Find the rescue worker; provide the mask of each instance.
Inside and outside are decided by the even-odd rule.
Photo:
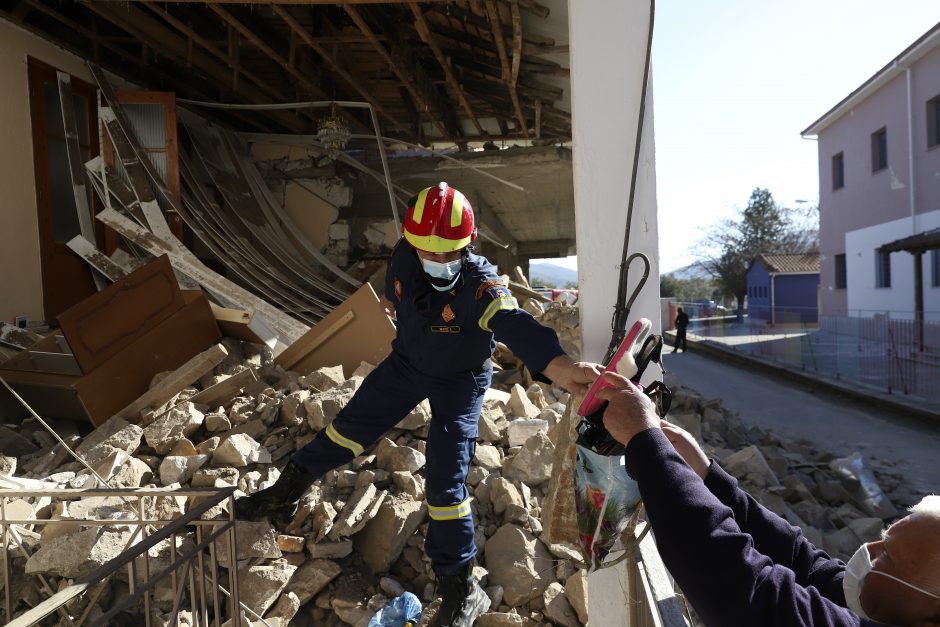
[[[444,183],[424,189],[409,202],[402,235],[389,260],[385,284],[385,306],[397,319],[397,332],[390,355],[368,376],[345,408],[308,445],[296,452],[274,486],[235,502],[238,518],[257,520],[291,507],[317,478],[360,455],[423,400],[428,398],[432,413],[426,449],[426,497],[430,519],[425,548],[435,572],[442,601],[438,613],[439,626],[469,627],[491,602],[471,574],[476,551],[473,519],[465,481],[475,451],[480,410],[492,377],[491,356],[498,340],[506,344],[536,376],[542,375],[572,393],[583,394],[601,371],[598,365],[574,361],[564,353],[553,330],[543,326],[520,307],[486,258],[474,254],[470,245],[477,235],[471,204],[462,193]]]

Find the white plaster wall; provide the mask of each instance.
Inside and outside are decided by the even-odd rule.
[[[87,82],[93,82],[91,75],[81,59],[0,18],[0,321],[12,322],[15,315],[26,315],[31,319],[43,319],[40,253],[28,86],[27,57],[31,56]]]
[[[875,250],[882,245],[912,235],[912,219],[908,217],[865,228],[847,232],[845,238],[847,278],[848,316],[870,317],[877,312],[890,312],[892,318],[914,319],[914,276],[913,255],[905,252],[891,253],[891,288],[876,288],[876,273]],[[930,254],[926,253],[922,258],[925,320],[940,320],[940,288],[931,287]],[[940,210],[917,215],[917,231],[940,228]]]
[[[650,4],[642,0],[596,0],[591,3],[568,0],[573,118],[573,163],[583,359],[594,361],[602,360],[611,336],[611,318],[616,297],[624,236],[637,123],[645,59]],[[640,316],[649,317],[659,332],[658,230],[656,213],[652,94],[649,88],[629,252],[643,252],[651,259],[651,276],[631,312],[631,321]],[[591,624],[613,627],[629,624],[627,571],[622,565],[599,571],[589,577],[589,611]],[[633,266],[630,273],[632,289],[642,272],[640,263]]]

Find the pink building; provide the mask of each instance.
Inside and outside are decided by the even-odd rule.
[[[801,133],[818,139],[820,214],[820,316],[869,316],[888,313],[892,318],[914,318],[916,309],[922,308],[926,320],[940,320],[940,221],[940,22]],[[905,249],[887,253],[878,248],[917,235],[915,239],[922,254],[916,257]],[[921,259],[921,303],[917,299],[917,275],[913,259]]]

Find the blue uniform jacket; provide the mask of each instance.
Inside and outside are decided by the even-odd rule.
[[[626,449],[625,460],[628,472],[637,480],[662,560],[706,625],[725,627],[844,627],[875,626],[873,622],[861,619],[846,607],[842,583],[846,566],[810,543],[799,529],[763,507],[737,486],[737,481],[713,462],[704,483],[676,452],[660,429],[650,429],[633,436]]]
[[[418,370],[429,375],[443,376],[484,369],[495,348],[497,340],[507,345],[525,364],[533,374],[540,374],[551,360],[564,353],[553,330],[540,324],[527,312],[520,309],[508,289],[499,282],[495,267],[484,257],[470,253],[455,287],[451,291],[439,292],[429,284],[416,252],[406,241],[400,240],[389,259],[385,286],[386,296],[394,305],[397,315],[397,334],[391,347]]]

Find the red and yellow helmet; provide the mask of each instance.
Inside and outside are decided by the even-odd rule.
[[[413,203],[408,207],[403,226],[403,237],[414,247],[425,252],[443,253],[461,250],[471,243],[477,236],[472,207],[468,199],[459,191],[442,182],[438,186],[425,188],[416,196]]]

